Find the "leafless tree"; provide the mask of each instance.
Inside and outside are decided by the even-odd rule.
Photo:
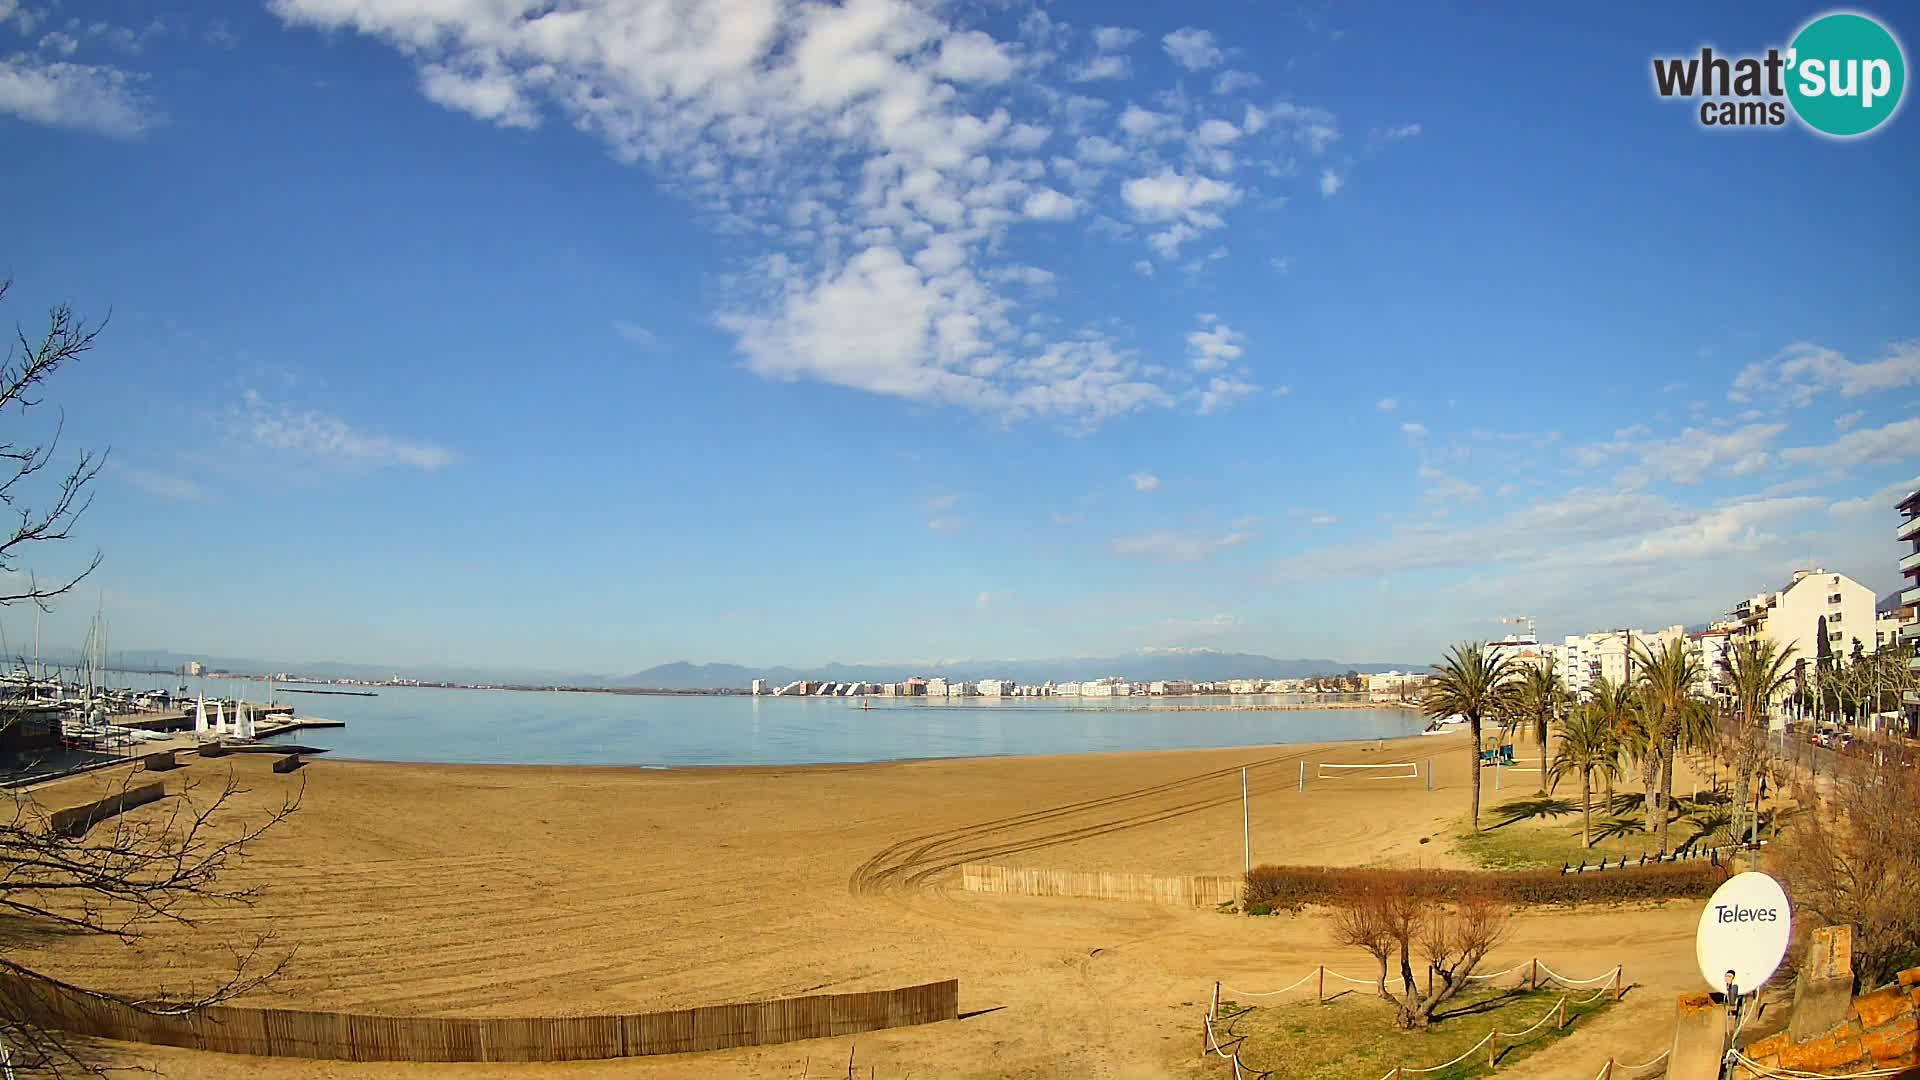
[[[1378,962],[1377,994],[1396,1008],[1396,1023],[1405,1030],[1433,1025],[1437,1009],[1469,986],[1469,977],[1508,933],[1509,909],[1485,895],[1469,894],[1444,903],[1431,899],[1431,890],[1421,888],[1416,871],[1398,875],[1370,875],[1358,881],[1334,905],[1335,941],[1367,950]],[[1413,966],[1417,957],[1426,967],[1425,985]]]
[[[99,566],[100,554],[96,552],[84,570],[45,585],[28,569],[26,582],[14,582],[23,558],[35,545],[67,540],[71,529],[92,502],[87,489],[104,463],[105,456],[84,451],[48,494],[33,491],[35,478],[53,461],[63,425],[57,424],[52,435],[42,442],[0,437],[0,503],[15,514],[9,536],[0,531],[0,571],[7,583],[0,586],[0,607],[29,601],[48,611],[48,601],[73,589]],[[50,310],[45,333],[32,335],[19,328],[0,366],[0,418],[10,414],[17,419],[41,405],[37,388],[57,370],[90,352],[105,322],[90,326],[64,304]],[[12,282],[0,279],[0,302],[4,302]]]
[[[109,937],[131,942],[159,923],[189,924],[206,911],[257,900],[257,887],[229,885],[223,877],[259,838],[297,809],[299,793],[284,793],[276,805],[242,807],[243,790],[230,773],[219,786],[183,781],[134,813],[109,813],[92,828],[61,828],[30,791],[14,788],[0,802],[0,1039],[14,1068],[45,1073],[101,1073],[107,1070],[85,1046],[56,1029],[45,1006],[50,982],[26,960],[29,947],[72,935]],[[36,480],[55,458],[61,425],[44,441],[8,434],[21,430],[24,415],[42,404],[37,394],[50,375],[91,351],[103,324],[89,326],[64,305],[51,309],[44,335],[19,331],[0,368],[0,421],[11,425],[0,439],[0,503],[14,512],[10,530],[0,525],[0,606],[29,602],[49,611],[52,600],[72,590],[101,563],[97,551],[81,571],[43,582],[24,561],[42,545],[65,541],[90,502],[89,488],[105,458],[84,451],[58,481]],[[186,985],[135,998],[98,995],[151,1014],[192,1012],[250,992],[280,972],[292,953],[275,948],[270,935],[228,944],[234,958],[229,972],[200,985]],[[22,720],[20,708],[0,699],[0,732],[15,753],[33,754],[40,749],[11,728]],[[133,787],[137,774],[128,766],[104,792],[117,805]],[[0,301],[12,283],[0,280]]]
[[[1810,924],[1852,926],[1856,975],[1864,986],[1878,985],[1920,954],[1920,836],[1920,760],[1900,742],[1877,742],[1863,753],[1841,756],[1828,792],[1822,796],[1817,785],[1806,785],[1812,805],[1805,805],[1790,819],[1773,853],[1773,867],[1785,884],[1794,908],[1812,917]]]

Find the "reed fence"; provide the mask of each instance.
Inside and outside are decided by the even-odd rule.
[[[1238,876],[1167,876],[1117,872],[1056,870],[969,863],[962,866],[962,886],[965,891],[1011,895],[1092,898],[1206,907],[1240,901],[1244,881]]]
[[[714,1050],[843,1035],[958,1018],[958,982],[948,980],[889,990],[808,996],[648,1013],[566,1017],[485,1018],[401,1017],[219,1005],[191,1011],[163,1004],[138,1008],[115,997],[15,971],[0,971],[0,1001],[13,1019],[81,1035],[234,1054],[353,1061],[519,1062],[588,1060]]]

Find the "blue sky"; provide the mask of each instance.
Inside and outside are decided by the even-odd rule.
[[[1049,656],[1197,646],[1358,660],[1419,660],[1526,613],[1547,633],[1703,620],[1810,560],[1894,588],[1893,497],[1920,475],[1919,130],[1909,108],[1870,138],[1830,142],[1801,129],[1713,133],[1651,90],[1651,56],[1779,46],[1819,8],[1759,4],[1569,13],[1526,6],[1349,10],[1240,4],[633,3],[305,0],[208,7],[0,1],[0,270],[16,279],[4,315],[25,324],[56,300],[113,320],[96,353],[55,385],[69,447],[113,447],[78,541],[97,548],[115,645],[295,659],[503,664],[617,672],[679,658],[765,663]],[[49,640],[83,634],[92,594],[46,619]],[[91,549],[35,555],[46,577]],[[1869,6],[1909,41],[1909,12]],[[15,608],[4,626],[16,648],[32,616]]]

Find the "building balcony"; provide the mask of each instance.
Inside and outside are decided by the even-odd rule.
[[[1920,587],[1906,589],[1902,592],[1899,601],[1902,607],[1907,606],[1920,605]]]
[[[1902,574],[1912,576],[1920,572],[1920,550],[1916,550],[1899,561],[1899,568]]]
[[[1920,514],[1900,524],[1897,529],[1896,540],[1903,541],[1920,539]]]

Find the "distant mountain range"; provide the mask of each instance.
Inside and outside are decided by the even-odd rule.
[[[396,677],[438,682],[676,690],[746,688],[757,678],[777,687],[797,679],[878,682],[897,681],[917,674],[969,681],[997,677],[1027,684],[1118,676],[1138,681],[1167,680],[1210,681],[1237,678],[1285,679],[1344,673],[1425,669],[1426,663],[1347,662],[1328,659],[1281,659],[1262,655],[1193,649],[1151,651],[1107,657],[1078,657],[1037,660],[964,661],[936,664],[826,664],[810,667],[781,666],[760,668],[728,663],[669,662],[624,675],[532,669],[463,667],[433,665],[387,666],[338,662],[291,662],[184,654],[162,650],[116,650],[112,658],[115,667],[171,671],[194,659],[212,669],[245,674],[288,672],[311,676],[375,681]],[[76,657],[48,655],[46,663],[72,665]]]

